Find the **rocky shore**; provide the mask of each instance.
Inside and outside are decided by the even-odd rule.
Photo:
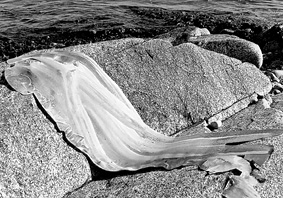
[[[32,38],[17,42],[10,40],[0,40],[2,61],[36,49],[63,48],[67,50],[84,52],[93,58],[122,89],[147,124],[156,130],[169,135],[181,135],[185,133],[191,133],[218,131],[229,131],[235,129],[254,129],[283,128],[282,94],[283,88],[282,81],[283,25],[275,24],[270,22],[241,15],[236,16],[228,13],[213,14],[209,13],[197,13],[148,8],[138,8],[133,7],[132,11],[139,20],[157,21],[160,25],[158,28],[153,26],[129,28],[123,27],[97,31],[81,31],[69,33],[64,32],[40,38]],[[98,168],[64,138],[64,134],[59,132],[50,118],[42,113],[32,96],[24,96],[12,91],[2,75],[0,90],[1,99],[0,108],[0,163],[1,171],[0,188],[2,197],[50,197],[54,198],[121,197],[220,197],[222,190],[222,184],[227,174],[205,176],[206,172],[200,172],[194,167],[187,167],[170,171],[154,169],[131,172],[109,173]],[[283,137],[279,136],[257,142],[274,145],[275,150],[270,159],[260,170],[262,177],[268,180],[256,188],[262,197],[282,197],[282,171]],[[3,61],[0,65],[0,73],[8,66]],[[165,91],[165,87],[174,87]],[[187,70],[188,65],[193,67]]]
[[[51,27],[40,31],[36,29],[32,30],[24,30],[23,35],[19,34],[12,36],[12,38],[0,37],[0,61],[4,61],[10,58],[35,50],[54,48],[61,48],[75,45],[93,43],[101,41],[132,37],[137,38],[153,38],[160,35],[181,27],[194,26],[201,28],[206,28],[213,34],[222,34],[222,33],[234,35],[253,42],[259,45],[263,52],[264,56],[264,67],[268,67],[274,60],[281,60],[282,54],[280,50],[282,47],[282,26],[266,20],[252,17],[247,14],[237,14],[217,12],[205,13],[198,12],[180,11],[168,10],[160,8],[153,8],[129,7],[132,17],[135,22],[133,26],[130,25],[109,27],[102,29],[82,28],[75,31]]]

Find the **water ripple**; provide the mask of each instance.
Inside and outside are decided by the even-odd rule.
[[[89,0],[24,0],[20,1],[16,0],[1,0],[0,5],[0,36],[3,35],[7,36],[15,34],[19,35],[23,30],[36,28],[37,29],[57,28],[74,29],[85,27],[105,28],[119,25],[132,26],[136,25],[132,15],[130,14],[129,6],[136,6],[159,7],[176,10],[207,11],[239,13],[247,13],[252,16],[260,17],[277,22],[283,22],[283,2],[278,0],[208,0],[195,1],[191,0],[140,0],[95,0],[97,1]]]

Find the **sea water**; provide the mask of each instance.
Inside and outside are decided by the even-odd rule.
[[[207,11],[239,13],[248,13],[253,16],[264,18],[268,20],[279,22],[283,22],[283,1],[279,0],[199,0],[195,1],[191,0],[19,0],[0,0],[0,35],[2,34],[6,35],[17,33],[22,29],[23,33],[25,29],[34,28],[63,27],[68,28],[68,27],[73,28],[75,23],[78,22],[84,21],[83,25],[92,24],[109,24],[113,23],[118,24],[133,23],[128,14],[128,6],[135,6],[158,7],[169,9],[178,10],[203,11]]]

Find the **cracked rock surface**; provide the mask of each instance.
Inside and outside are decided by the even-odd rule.
[[[272,86],[269,80],[255,65],[211,51],[201,48],[189,42],[174,46],[170,42],[161,39],[147,40],[136,38],[108,41],[86,45],[81,45],[65,48],[69,50],[80,51],[92,57],[121,88],[147,124],[156,130],[168,135],[171,135],[188,127],[193,131],[193,126],[200,123],[197,127],[202,131],[209,130],[203,126],[203,121],[214,118],[223,120],[237,113],[250,108],[258,108],[259,102],[253,105],[249,105],[256,97],[267,95],[270,91]],[[187,167],[170,171],[155,170],[150,172],[123,173],[119,176],[111,177],[99,177],[99,181],[93,181],[78,190],[74,190],[84,184],[89,179],[90,171],[87,161],[83,155],[67,145],[63,140],[61,134],[57,132],[53,125],[32,102],[32,97],[22,96],[1,85],[1,115],[0,126],[7,131],[1,134],[3,141],[0,141],[1,167],[3,177],[4,187],[0,186],[1,191],[11,192],[15,189],[21,189],[19,193],[30,193],[30,197],[63,197],[74,198],[89,197],[169,197],[173,195],[179,197],[215,197],[221,193],[221,182],[225,175],[204,177],[205,173],[193,169],[196,167]],[[257,117],[238,118],[247,120],[250,124],[243,125],[242,129],[252,127],[260,129],[267,126],[271,128],[282,128],[281,122],[275,122],[268,125],[258,125],[258,123],[269,123],[270,117],[266,116],[270,112],[276,111],[269,107],[265,107]],[[275,141],[275,149],[279,147],[282,141],[279,137],[275,139],[265,141]],[[229,121],[224,121],[220,130],[228,126]],[[101,171],[96,167],[92,167],[93,172]],[[23,175],[19,177],[12,174],[18,172]],[[17,178],[27,178],[23,181],[18,181]],[[254,116],[254,112],[247,115]],[[94,180],[98,179],[93,175]],[[238,126],[235,122],[233,126]]]
[[[272,87],[268,78],[264,75],[253,65],[228,56],[204,49],[191,43],[184,43],[174,47],[169,41],[158,39],[150,40],[146,41],[141,39],[125,39],[121,40],[102,42],[97,44],[83,45],[69,48],[69,50],[76,50],[92,56],[107,73],[121,88],[147,124],[163,133],[171,134],[197,123],[207,120],[213,116],[224,119],[248,106],[252,99],[258,95],[265,95],[270,91]]]

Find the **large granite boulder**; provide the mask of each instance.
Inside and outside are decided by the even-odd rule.
[[[58,133],[50,119],[47,118],[37,106],[32,96],[23,96],[16,92],[9,90],[5,85],[0,85],[0,178],[0,198],[18,198],[22,197],[33,198],[59,198],[68,192],[80,187],[83,184],[88,181],[91,177],[89,166],[86,158],[71,147],[63,140],[62,133]]]
[[[171,42],[159,39],[146,41],[142,39],[126,39],[78,46],[68,48],[68,50],[74,50],[83,52],[94,58],[98,63],[121,88],[142,117],[144,121],[152,127],[167,134],[171,134],[205,120],[223,119],[228,117],[248,106],[251,101],[259,95],[266,95],[271,89],[271,84],[268,78],[264,75],[253,65],[228,56],[204,49],[191,43],[185,43],[174,47]]]
[[[65,48],[68,50],[73,50],[82,52],[94,58],[98,63],[121,88],[140,114],[145,122],[153,128],[165,134],[171,135],[179,132],[189,127],[194,131],[193,125],[214,119],[225,119],[245,108],[260,95],[264,97],[271,89],[271,84],[267,77],[262,74],[256,66],[212,51],[206,50],[191,43],[186,43],[174,46],[168,41],[157,39],[148,41],[141,39],[124,39]],[[0,150],[1,158],[1,191],[4,197],[16,197],[26,193],[31,197],[62,197],[63,194],[72,191],[89,180],[90,171],[84,155],[76,152],[63,141],[62,135],[58,133],[50,120],[44,116],[36,106],[33,97],[22,96],[1,85],[1,129],[7,131],[1,132]],[[192,171],[190,166],[179,170],[167,171],[155,171],[117,177],[98,177],[103,181],[93,181],[80,190],[65,196],[66,197],[136,197],[141,196],[156,197],[177,195],[176,196],[198,197],[202,195],[206,197],[213,197],[220,192],[220,182],[215,182],[225,176],[217,177],[203,178],[204,174],[197,171]],[[197,126],[203,131],[209,130],[202,125]],[[96,167],[92,167],[94,173],[100,170]],[[212,196],[210,187],[216,189]]]

